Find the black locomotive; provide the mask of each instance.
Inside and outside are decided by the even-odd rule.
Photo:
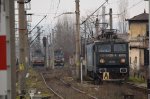
[[[86,59],[87,65],[87,69],[88,75],[92,76],[97,83],[97,81],[99,82],[104,80],[108,81],[109,80],[113,81],[124,80],[128,78],[129,74],[129,57],[128,46],[128,42],[122,39],[117,37],[117,35],[114,35],[114,31],[112,30],[106,30],[108,31],[103,31],[103,32],[99,37],[99,39],[88,43],[86,48],[87,52],[86,50],[87,57]]]

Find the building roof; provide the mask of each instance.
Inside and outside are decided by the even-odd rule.
[[[144,13],[138,15],[133,17],[133,18],[127,20],[130,21],[148,21],[149,14],[144,11]]]

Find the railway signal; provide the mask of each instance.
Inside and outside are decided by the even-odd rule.
[[[46,46],[46,42],[47,38],[45,37],[43,37],[43,44],[45,48]]]

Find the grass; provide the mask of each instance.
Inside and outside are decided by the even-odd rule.
[[[140,83],[146,83],[146,81],[144,79],[136,77],[129,77],[128,81],[130,82],[142,84]]]
[[[26,78],[26,90],[29,91],[31,89],[36,89],[36,90],[41,92],[41,94],[40,95],[44,97],[51,96],[53,95],[47,88],[44,83],[39,73],[32,68],[31,68],[27,71],[29,72],[29,76],[30,77]],[[25,99],[31,99],[29,97],[29,93],[27,94]],[[19,99],[19,97],[15,98],[18,99]]]

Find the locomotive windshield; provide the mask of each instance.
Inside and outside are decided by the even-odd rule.
[[[103,45],[98,45],[97,47],[97,51],[100,52],[111,52],[111,45],[109,44],[101,44]]]
[[[63,57],[63,55],[64,55],[62,51],[54,51],[54,55],[57,57]]]
[[[127,44],[114,44],[114,52],[125,52],[127,50],[126,45]]]

